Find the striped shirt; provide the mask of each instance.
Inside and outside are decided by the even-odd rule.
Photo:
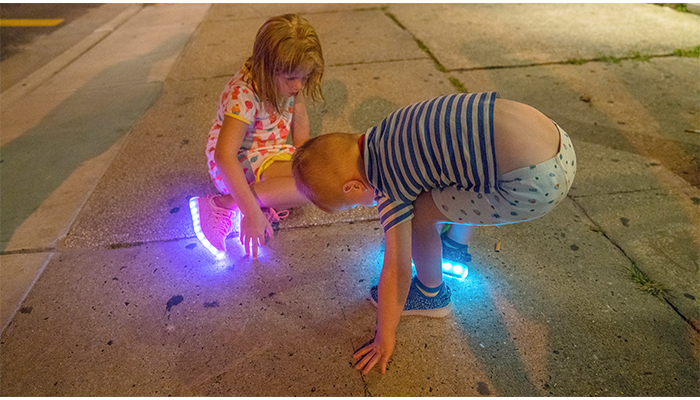
[[[369,182],[374,186],[381,224],[385,232],[400,223],[413,218],[413,203],[422,192],[454,185],[461,189],[482,193],[490,193],[497,183],[497,172],[493,135],[493,120],[495,99],[500,96],[495,92],[474,94],[453,94],[414,104],[393,112],[378,125],[369,129],[364,136],[364,164]]]

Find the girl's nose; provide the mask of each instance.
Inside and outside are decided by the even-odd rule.
[[[300,79],[294,79],[292,83],[292,86],[293,90],[297,91],[301,89],[303,86],[303,81]]]

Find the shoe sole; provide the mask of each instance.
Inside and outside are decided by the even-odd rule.
[[[451,313],[452,303],[450,302],[447,306],[440,308],[436,309],[424,310],[404,310],[401,315],[403,316],[407,316],[411,315],[416,316],[423,316],[433,318],[441,318],[445,317]],[[378,307],[378,303],[370,296],[370,300],[375,307]]]

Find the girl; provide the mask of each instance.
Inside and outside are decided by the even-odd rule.
[[[291,160],[294,149],[309,139],[309,123],[304,98],[323,99],[320,83],[323,75],[324,63],[320,42],[315,31],[307,20],[298,15],[288,14],[268,19],[259,30],[254,43],[253,53],[223,89],[217,113],[209,133],[206,152],[210,174],[220,194],[190,198],[190,205],[195,231],[199,240],[217,257],[223,258],[225,251],[225,239],[233,229],[233,223],[240,221],[240,239],[248,255],[252,249],[253,258],[257,258],[257,246],[264,244],[267,236],[273,236],[272,223],[280,220],[274,209],[286,209],[309,203],[296,189],[291,171]],[[293,146],[285,143],[291,133]]]

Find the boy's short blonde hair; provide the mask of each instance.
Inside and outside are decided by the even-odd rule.
[[[275,79],[275,75],[292,73],[301,68],[312,68],[304,89],[304,94],[313,101],[323,100],[321,82],[324,70],[324,61],[320,41],[314,29],[306,19],[296,14],[285,14],[271,18],[264,23],[258,31],[255,39],[252,56],[247,59],[245,66],[252,76],[254,90],[262,102],[268,102],[280,113],[283,107],[281,103],[284,100],[278,91]]]
[[[357,157],[353,157],[353,147],[358,147],[356,136],[346,133],[328,133],[309,140],[294,151],[292,162],[292,170],[296,185],[298,190],[319,208],[327,212],[336,211],[346,198],[342,186],[356,175],[358,162]]]

